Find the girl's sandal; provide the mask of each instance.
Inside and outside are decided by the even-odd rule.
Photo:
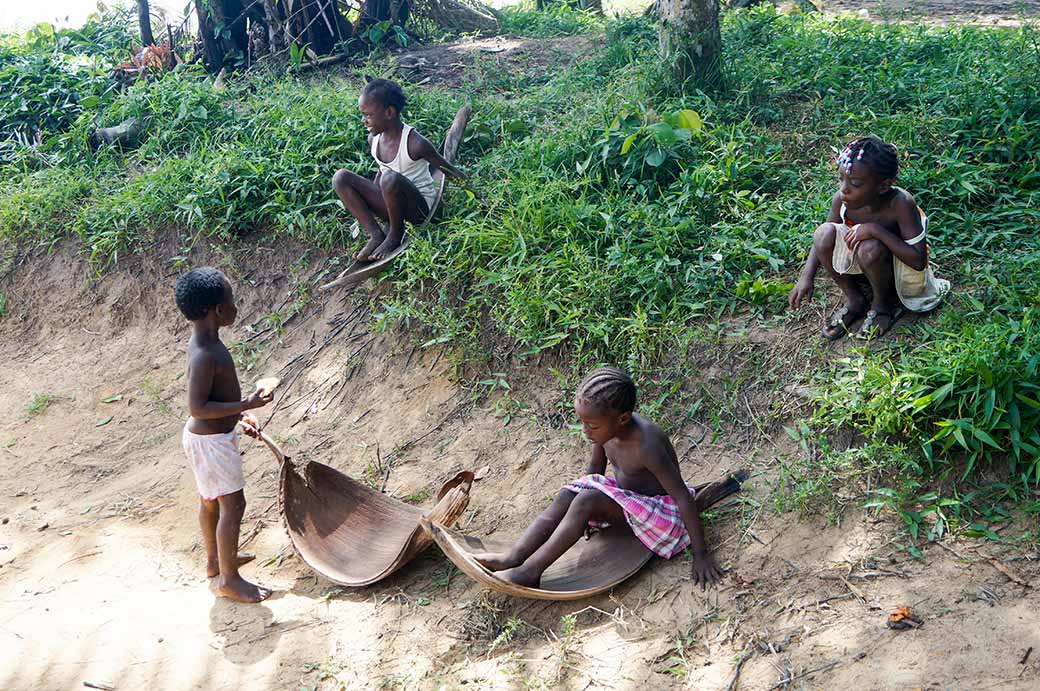
[[[852,313],[848,305],[844,305],[832,315],[822,332],[822,336],[829,341],[835,341],[850,333],[849,327],[862,317],[862,314],[856,314]]]
[[[897,307],[890,312],[883,312],[873,309],[869,310],[862,324],[856,334],[856,338],[862,340],[868,340],[881,337],[888,333],[905,312],[901,307]],[[887,323],[882,324],[877,321],[880,319],[886,319]]]

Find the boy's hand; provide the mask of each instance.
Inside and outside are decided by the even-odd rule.
[[[788,300],[789,308],[793,309],[797,309],[803,301],[807,301],[812,297],[814,290],[814,283],[810,280],[800,279],[794,286],[788,296]]]
[[[242,423],[243,430],[246,435],[256,439],[260,437],[260,424],[257,418],[249,412],[243,412],[240,416],[240,420]]]
[[[246,405],[247,409],[253,409],[262,407],[270,403],[273,399],[273,392],[267,392],[265,396],[261,391],[256,391],[246,399]]]
[[[694,582],[700,585],[704,589],[709,585],[713,584],[724,576],[724,571],[716,564],[714,560],[708,553],[701,555],[694,555],[693,560],[692,574]]]

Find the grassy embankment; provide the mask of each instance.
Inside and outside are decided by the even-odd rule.
[[[895,143],[904,156],[900,180],[929,214],[933,256],[955,291],[938,315],[902,328],[903,335],[836,360],[812,342],[792,355],[793,367],[755,361],[748,376],[780,393],[786,384],[810,383],[817,399],[809,417],[789,428],[806,455],[782,463],[777,499],[806,510],[869,473],[883,482],[872,501],[898,511],[913,538],[935,537],[952,528],[988,537],[1009,509],[1040,510],[1031,493],[1040,478],[1038,350],[1040,175],[1040,50],[1032,28],[895,26],[813,16],[779,16],[769,7],[724,16],[726,89],[712,94],[674,84],[659,70],[654,26],[634,17],[602,22],[562,10],[549,17],[512,10],[505,27],[545,35],[588,33],[574,62],[563,44],[544,67],[507,73],[480,56],[457,88],[411,87],[407,119],[426,134],[443,132],[459,104],[470,99],[475,113],[460,159],[492,202],[487,209],[455,192],[440,224],[417,232],[415,244],[393,273],[378,310],[384,324],[407,320],[424,328],[424,340],[480,355],[494,342],[525,361],[543,351],[561,352],[573,368],[564,381],[595,360],[620,363],[641,379],[650,411],[675,425],[692,416],[723,428],[728,383],[700,382],[689,364],[731,335],[733,314],[769,331],[785,327],[784,298],[835,186],[834,151],[855,135],[871,132]],[[233,79],[217,92],[198,70],[185,69],[119,92],[92,68],[67,69],[69,50],[36,36],[35,45],[11,39],[0,54],[0,92],[11,95],[14,71],[27,65],[62,82],[56,92],[24,93],[30,105],[69,92],[65,106],[36,115],[15,108],[19,95],[0,97],[3,131],[42,129],[43,145],[33,149],[9,140],[0,151],[0,236],[21,243],[49,243],[73,233],[102,268],[167,226],[186,229],[184,236],[230,238],[259,229],[325,246],[353,246],[328,181],[337,166],[366,171],[371,165],[355,106],[359,80],[340,74],[302,78],[268,73]],[[134,153],[89,152],[84,139],[94,119],[109,126],[133,114],[148,119],[148,137]],[[850,446],[827,443],[838,428],[856,430]],[[379,57],[364,71],[390,74],[392,62]]]

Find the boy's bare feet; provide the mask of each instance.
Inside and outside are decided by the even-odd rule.
[[[384,259],[400,246],[402,239],[401,237],[395,237],[391,234],[388,234],[382,244],[374,251],[370,255],[371,259],[376,261]]]
[[[540,576],[532,576],[521,566],[498,572],[496,576],[501,579],[518,585],[535,588],[539,587],[540,583]]]
[[[217,581],[213,589],[217,596],[226,597],[240,602],[253,603],[259,602],[269,597],[272,591],[267,588],[249,582],[240,577],[226,580],[222,575]]]
[[[220,572],[219,567],[219,562],[216,557],[208,560],[207,567],[207,577],[212,578],[218,576]],[[255,554],[246,552],[242,552],[237,555],[238,560],[237,565],[241,566],[255,560]]]
[[[518,560],[510,558],[508,553],[489,552],[472,554],[475,561],[476,561],[490,571],[495,572],[511,568],[517,566],[522,562]]]
[[[382,234],[371,237],[368,243],[360,250],[354,254],[354,259],[358,261],[370,261],[374,252],[381,247],[386,237]]]

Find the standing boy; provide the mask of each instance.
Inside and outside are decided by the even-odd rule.
[[[217,578],[214,588],[217,595],[245,602],[258,602],[270,596],[270,590],[244,580],[237,571],[240,565],[253,559],[252,555],[238,555],[238,544],[241,522],[245,511],[244,479],[236,425],[242,419],[249,428],[250,437],[258,434],[259,426],[255,418],[245,411],[264,406],[272,400],[272,394],[262,395],[258,392],[243,400],[233,358],[219,337],[219,329],[233,324],[237,315],[232,286],[221,272],[211,266],[190,270],[178,280],[175,291],[177,306],[193,326],[188,348],[188,404],[190,416],[182,435],[183,448],[193,469],[201,500],[199,520],[207,553],[207,576]]]

